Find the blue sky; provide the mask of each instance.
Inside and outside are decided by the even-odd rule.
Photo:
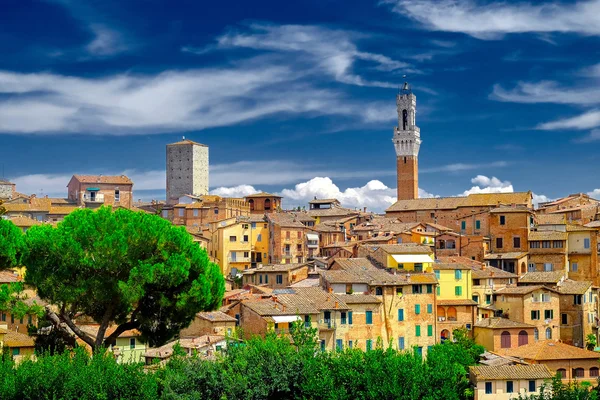
[[[538,199],[555,198],[581,191],[600,197],[600,180],[596,171],[600,158],[600,1],[512,2],[410,0],[349,2],[320,0],[296,2],[264,1],[56,1],[4,0],[0,20],[0,159],[5,177],[16,182],[21,192],[64,196],[71,174],[128,174],[134,180],[137,199],[164,198],[165,145],[184,137],[210,145],[211,187],[215,193],[238,196],[261,190],[283,193],[286,206],[301,205],[314,196],[340,198],[345,205],[381,210],[395,200],[395,156],[391,138],[396,121],[395,94],[406,73],[418,100],[417,125],[421,128],[420,187],[422,196],[450,196],[482,191],[533,191]]]

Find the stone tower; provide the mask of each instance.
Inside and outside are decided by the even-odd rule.
[[[420,135],[420,130],[416,125],[416,97],[412,92],[409,85],[405,82],[402,89],[398,94],[396,99],[398,116],[398,125],[394,129],[393,141],[397,157],[397,192],[398,200],[418,199],[418,155],[421,142]]]
[[[176,204],[181,196],[189,194],[199,196],[208,194],[209,186],[209,150],[208,146],[188,140],[184,137],[181,141],[166,145],[166,152],[167,163],[166,180],[167,204]]]

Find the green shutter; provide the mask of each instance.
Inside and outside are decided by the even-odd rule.
[[[368,351],[372,350],[372,341],[371,339],[367,339],[366,344],[366,350]]]
[[[427,334],[429,337],[433,336],[433,327],[432,325],[428,325],[427,328]]]
[[[427,313],[431,314],[433,312],[432,308],[433,308],[432,306],[434,305],[431,304],[427,304]]]
[[[415,335],[416,337],[420,337],[421,335],[421,329],[420,325],[416,325],[415,328]]]
[[[353,320],[352,311],[349,311],[348,314],[348,324],[351,325],[353,324]]]
[[[476,225],[476,229],[479,230],[481,226],[481,222],[480,220],[476,220],[476,224],[474,225]]]
[[[535,310],[532,310],[531,313],[531,320],[535,320],[536,319],[535,316]]]
[[[427,293],[430,294],[431,294],[433,290],[433,286],[432,284],[428,284],[426,285],[427,289]]]
[[[460,270],[455,270],[455,279],[461,279],[462,277],[462,271]]]
[[[402,309],[398,309],[398,321],[403,321],[404,319],[404,310]]]
[[[366,324],[372,324],[372,311],[366,311]]]
[[[440,286],[437,286],[436,288],[436,292],[437,296],[440,296],[440,292],[441,292]]]
[[[461,229],[464,230],[466,229],[466,221],[461,221]]]
[[[420,304],[415,304],[415,314],[420,314]]]

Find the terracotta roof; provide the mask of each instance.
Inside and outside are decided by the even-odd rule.
[[[7,331],[4,337],[4,345],[10,347],[34,347],[35,345],[34,339],[26,334],[18,332],[12,331]]]
[[[546,365],[540,364],[534,364],[530,365],[513,365],[491,366],[487,365],[473,366],[469,367],[470,374],[475,376],[479,380],[524,380],[547,379],[551,379],[554,375],[552,371]]]
[[[555,288],[562,294],[582,294],[586,293],[588,289],[592,286],[592,281],[576,281],[569,279],[565,279],[564,281],[559,283]]]
[[[77,206],[53,206],[49,208],[48,214],[55,215],[67,215],[80,208]]]
[[[490,210],[490,213],[496,214],[515,213],[531,213],[533,212],[529,209],[523,206],[513,207],[503,206],[505,207],[497,207]]]
[[[427,222],[424,223],[424,224],[435,229],[443,232],[452,231],[453,231],[453,229],[439,224]]]
[[[182,140],[174,143],[167,144],[167,146],[180,145],[198,145],[202,146],[207,147],[206,145],[199,143],[193,141],[188,139],[183,138]]]
[[[78,174],[74,175],[73,174],[73,178],[77,180],[82,183],[94,183],[115,184],[134,184],[127,176],[123,175],[116,176],[94,175],[76,175]]]
[[[566,229],[567,232],[579,232],[584,231],[582,232],[589,231],[593,231],[597,230],[592,227],[579,225],[573,224],[567,224]]]
[[[338,258],[334,262],[330,270],[322,272],[324,279],[331,283],[366,283],[370,285],[399,285],[422,284],[435,284],[437,281],[433,273],[418,273],[402,271],[395,271],[392,273],[384,269],[376,267],[367,258]]]
[[[4,270],[0,271],[0,284],[17,282],[20,280],[18,274],[15,273],[9,270]]]
[[[584,359],[589,359],[598,360],[600,357],[599,353],[568,345],[558,341],[548,340],[542,340],[531,343],[511,349],[507,349],[505,354],[527,360],[533,360],[537,361],[548,360],[561,360]]]
[[[471,194],[465,197],[428,198],[409,200],[400,200],[387,209],[386,212],[423,210],[450,209],[455,209],[459,207],[495,207],[501,204],[508,204],[527,205],[531,204],[531,200],[532,196],[531,192],[516,192],[512,193]]]
[[[586,224],[585,225],[586,227],[599,228],[600,228],[600,220],[596,220],[598,221],[593,221]]]
[[[375,251],[375,247],[376,248],[380,249],[389,254],[430,254],[434,251],[428,246],[411,243],[403,243],[401,244],[383,244],[375,246],[368,246]]]
[[[534,325],[532,325],[504,318],[499,318],[495,317],[493,318],[484,318],[476,323],[475,322],[475,327],[483,328],[498,329],[523,328],[534,328]]]
[[[517,275],[492,266],[486,266],[485,269],[480,269],[476,267],[472,267],[472,279],[500,278],[517,278]]]
[[[337,226],[335,226],[328,224],[321,223],[321,224],[314,225],[316,226],[309,228],[317,232],[328,233],[326,232],[333,233],[342,232],[341,228]]]
[[[10,182],[10,181],[2,179],[0,179],[0,184],[7,185],[15,185],[15,184]]]
[[[485,260],[504,259],[518,259],[523,257],[527,255],[529,253],[525,252],[506,252],[504,253],[490,253],[485,255],[484,258]]]
[[[556,292],[556,290],[542,285],[535,285],[533,286],[527,286],[507,287],[496,290],[494,294],[509,295],[513,295],[522,296],[530,293],[537,290],[545,290],[553,292]]]
[[[289,213],[271,213],[267,215],[267,219],[271,222],[282,227],[292,227],[305,228],[305,225],[300,222],[293,214]]]
[[[449,263],[435,262],[432,267],[435,270],[471,270],[471,267],[468,266],[463,264],[457,263]]]
[[[242,271],[241,270],[242,274],[247,274],[249,275],[257,273],[266,272],[283,272],[290,271],[304,267],[309,265],[305,263],[291,263],[289,264],[268,264],[254,268]]]
[[[160,347],[148,349],[144,356],[148,358],[166,359],[170,357],[173,353],[174,346],[177,344],[184,348],[200,350],[214,344],[225,340],[225,337],[220,335],[206,335],[198,337],[183,338],[168,343]]]
[[[37,225],[41,225],[41,222],[29,217],[20,215],[14,215],[16,216],[11,216],[7,219],[12,222],[18,227],[29,227]]]
[[[320,310],[328,310],[337,309],[344,310],[349,308],[345,302],[336,294],[330,293],[319,287],[309,287],[305,288],[298,288],[290,289],[295,293],[291,294],[278,294],[277,296],[278,300],[285,304],[289,304],[292,305],[298,297],[304,301],[313,303],[316,308]]]
[[[330,199],[314,199],[308,202],[310,204],[326,204],[335,203],[339,203],[339,200],[338,200],[334,198]]]
[[[565,216],[560,214],[536,214],[536,220],[538,225],[563,225],[566,223],[565,218]]]
[[[483,263],[464,256],[438,256],[436,259],[443,263],[459,263],[467,265],[472,267],[481,269],[485,264]]]
[[[243,306],[247,307],[259,315],[264,316],[291,315],[300,314],[318,314],[319,310],[314,303],[298,298],[297,298],[286,301],[283,305],[282,302],[276,302],[271,299],[255,300],[246,300],[241,303]],[[280,296],[278,296],[279,301]]]
[[[200,312],[196,314],[197,317],[211,322],[237,322],[236,318],[230,316],[220,311],[214,311],[212,312]]]
[[[291,288],[295,288],[314,287],[320,287],[320,280],[317,276],[317,278],[313,278],[309,277],[310,278],[303,279],[288,286]]]
[[[529,233],[528,240],[531,241],[554,240],[567,240],[567,233],[558,231],[533,231]]]
[[[278,198],[282,198],[282,196],[265,192],[261,192],[257,193],[245,196],[244,198],[260,198],[265,197]]]
[[[383,302],[377,297],[372,295],[358,294],[337,294],[336,296],[343,300],[347,304],[377,304]]]
[[[451,299],[453,300],[437,300],[437,304],[440,305],[453,305],[476,306],[478,303],[470,299],[455,299],[457,300]]]
[[[537,272],[528,272],[523,275],[519,278],[519,283],[550,283],[555,284],[565,277],[565,271],[549,271],[541,272],[535,271]]]
[[[350,209],[339,206],[331,206],[333,207],[322,209],[310,209],[306,211],[308,215],[315,217],[322,217],[327,216],[338,217],[354,215],[360,215],[360,212],[358,210]]]

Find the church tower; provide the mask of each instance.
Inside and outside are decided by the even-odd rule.
[[[416,125],[415,114],[416,116],[416,97],[412,92],[409,85],[405,82],[402,89],[398,94],[396,99],[398,116],[398,125],[394,129],[393,141],[397,157],[397,194],[398,200],[418,199],[418,155],[421,142],[420,135],[420,130]]]

